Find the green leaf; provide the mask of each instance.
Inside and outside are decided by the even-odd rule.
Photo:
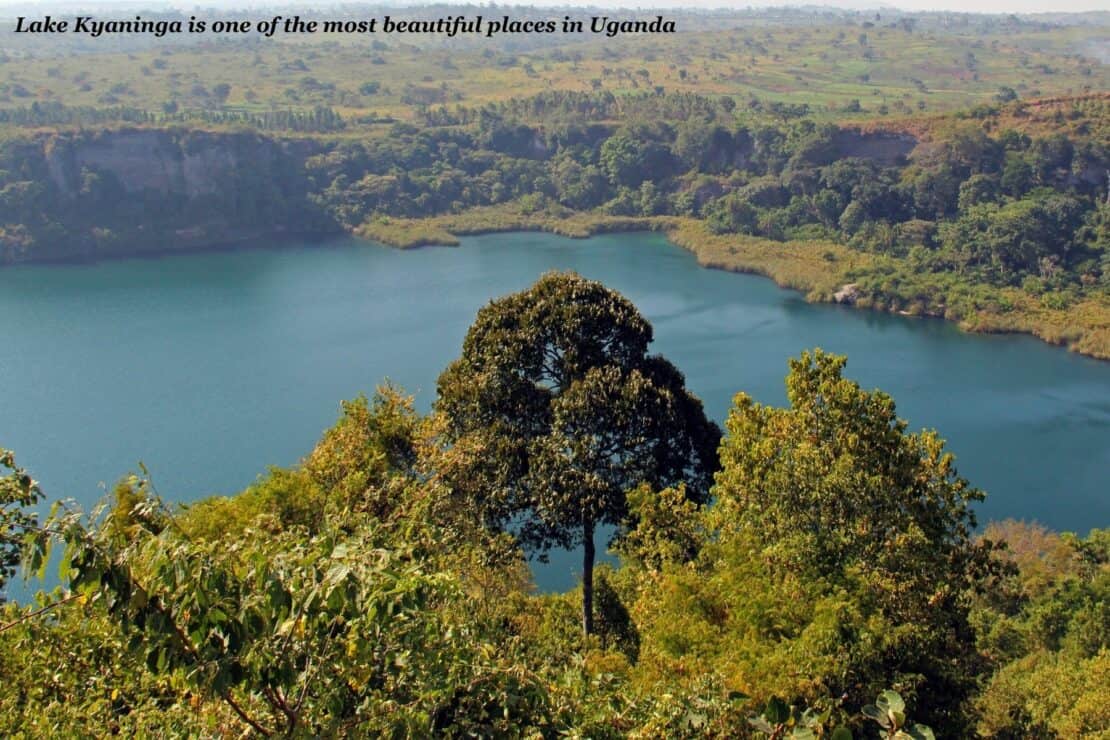
[[[896,692],[891,690],[884,690],[876,702],[879,708],[887,712],[904,712],[905,708],[904,702],[900,695]]]
[[[778,697],[772,697],[767,703],[763,715],[771,724],[781,724],[785,722],[789,719],[790,715],[789,707],[784,700]]]
[[[833,731],[829,737],[829,740],[853,740],[853,736],[851,731],[847,727],[839,726]]]
[[[863,715],[881,724],[889,723],[889,719],[884,711],[874,704],[868,704],[862,707],[861,712]]]
[[[908,730],[909,736],[915,740],[935,740],[935,736],[930,727],[922,724],[911,724]]]

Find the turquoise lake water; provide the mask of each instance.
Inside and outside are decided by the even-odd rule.
[[[571,269],[619,290],[632,299],[655,326],[654,350],[674,360],[715,419],[724,420],[733,394],[742,389],[761,401],[782,405],[787,359],[812,346],[849,355],[847,374],[865,387],[891,392],[911,429],[936,428],[949,442],[961,473],[990,495],[979,508],[980,521],[1010,517],[1036,520],[1053,528],[1081,531],[1110,525],[1110,364],[1076,356],[1028,337],[968,335],[945,323],[807,303],[763,278],[702,269],[691,255],[653,234],[608,235],[580,242],[538,233],[466,237],[461,247],[398,251],[354,240],[77,265],[22,266],[0,270],[0,443],[39,479],[50,498],[71,497],[92,505],[117,478],[145,463],[164,499],[183,501],[244,488],[269,465],[293,465],[337,417],[339,404],[389,377],[415,395],[422,410],[432,403],[437,373],[456,355],[475,311],[493,297],[524,288],[548,269]],[[541,588],[572,586],[579,559],[566,554],[536,572]]]

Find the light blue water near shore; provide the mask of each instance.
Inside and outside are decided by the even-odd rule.
[[[655,324],[655,350],[676,362],[713,417],[723,421],[734,393],[744,389],[760,401],[782,405],[787,359],[812,346],[849,355],[848,374],[865,386],[891,392],[912,429],[935,427],[948,440],[962,474],[990,493],[979,519],[1018,517],[1078,532],[1110,525],[1110,364],[1080,357],[1024,336],[973,336],[941,321],[912,319],[807,303],[763,278],[702,269],[689,254],[654,234],[609,235],[580,242],[543,234],[507,234],[465,238],[461,247],[399,251],[354,241],[72,265],[24,266],[0,270],[0,446],[14,449],[51,497],[72,497],[91,505],[114,480],[145,462],[164,498],[181,501],[240,490],[269,465],[293,465],[337,417],[339,400],[368,392],[387,376],[414,393],[422,410],[431,404],[438,372],[458,353],[464,333],[479,308],[495,296],[524,288],[548,269],[572,269],[620,290]],[[537,572],[540,587],[563,589],[573,584],[579,558],[565,554]]]

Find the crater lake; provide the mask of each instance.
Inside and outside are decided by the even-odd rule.
[[[182,502],[239,491],[272,465],[294,465],[338,417],[340,400],[368,393],[387,377],[414,395],[421,411],[431,407],[437,374],[459,353],[463,337],[477,310],[492,298],[527,287],[548,269],[573,270],[625,293],[655,326],[654,350],[675,362],[714,419],[723,422],[734,394],[742,389],[763,402],[784,406],[787,360],[814,346],[849,356],[846,374],[866,388],[880,388],[893,396],[910,429],[935,428],[947,440],[961,474],[989,494],[978,510],[980,522],[1012,516],[1079,533],[1110,524],[1110,364],[1079,356],[1026,336],[970,335],[940,320],[915,319],[805,302],[802,296],[759,277],[700,268],[692,255],[654,233],[613,234],[580,241],[544,234],[516,233],[463,238],[460,247],[401,251],[354,240],[81,264],[17,266],[0,270],[0,310],[4,334],[0,352],[0,441],[39,480],[49,500],[72,497],[88,507],[105,495],[105,488],[144,462],[161,497]],[[558,591],[573,586],[581,558],[553,552],[551,565],[536,568],[539,588]]]

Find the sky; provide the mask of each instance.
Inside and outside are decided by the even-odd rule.
[[[945,11],[991,13],[1017,13],[1110,11],[1110,0],[974,0],[824,0],[820,2],[800,3],[796,0],[765,0],[753,2],[729,2],[725,0],[592,0],[588,3],[569,0],[502,0],[498,4],[508,5],[567,6],[662,8],[713,8],[730,7],[734,8],[795,6],[803,4],[852,9],[872,9],[880,7],[892,7],[916,11]],[[153,0],[147,2],[128,0],[118,4],[126,8],[170,6],[185,9],[216,7],[223,9],[230,7],[287,6],[301,4],[317,6],[334,4],[321,0],[299,3],[295,0],[247,0],[243,2],[232,0]],[[20,7],[20,11],[34,9],[44,14],[59,8],[70,9],[79,5],[85,7],[101,5],[97,0],[52,2],[48,0],[0,0],[0,8]],[[420,1],[386,0],[391,5],[419,5]],[[335,5],[343,4],[340,0],[336,0]]]

